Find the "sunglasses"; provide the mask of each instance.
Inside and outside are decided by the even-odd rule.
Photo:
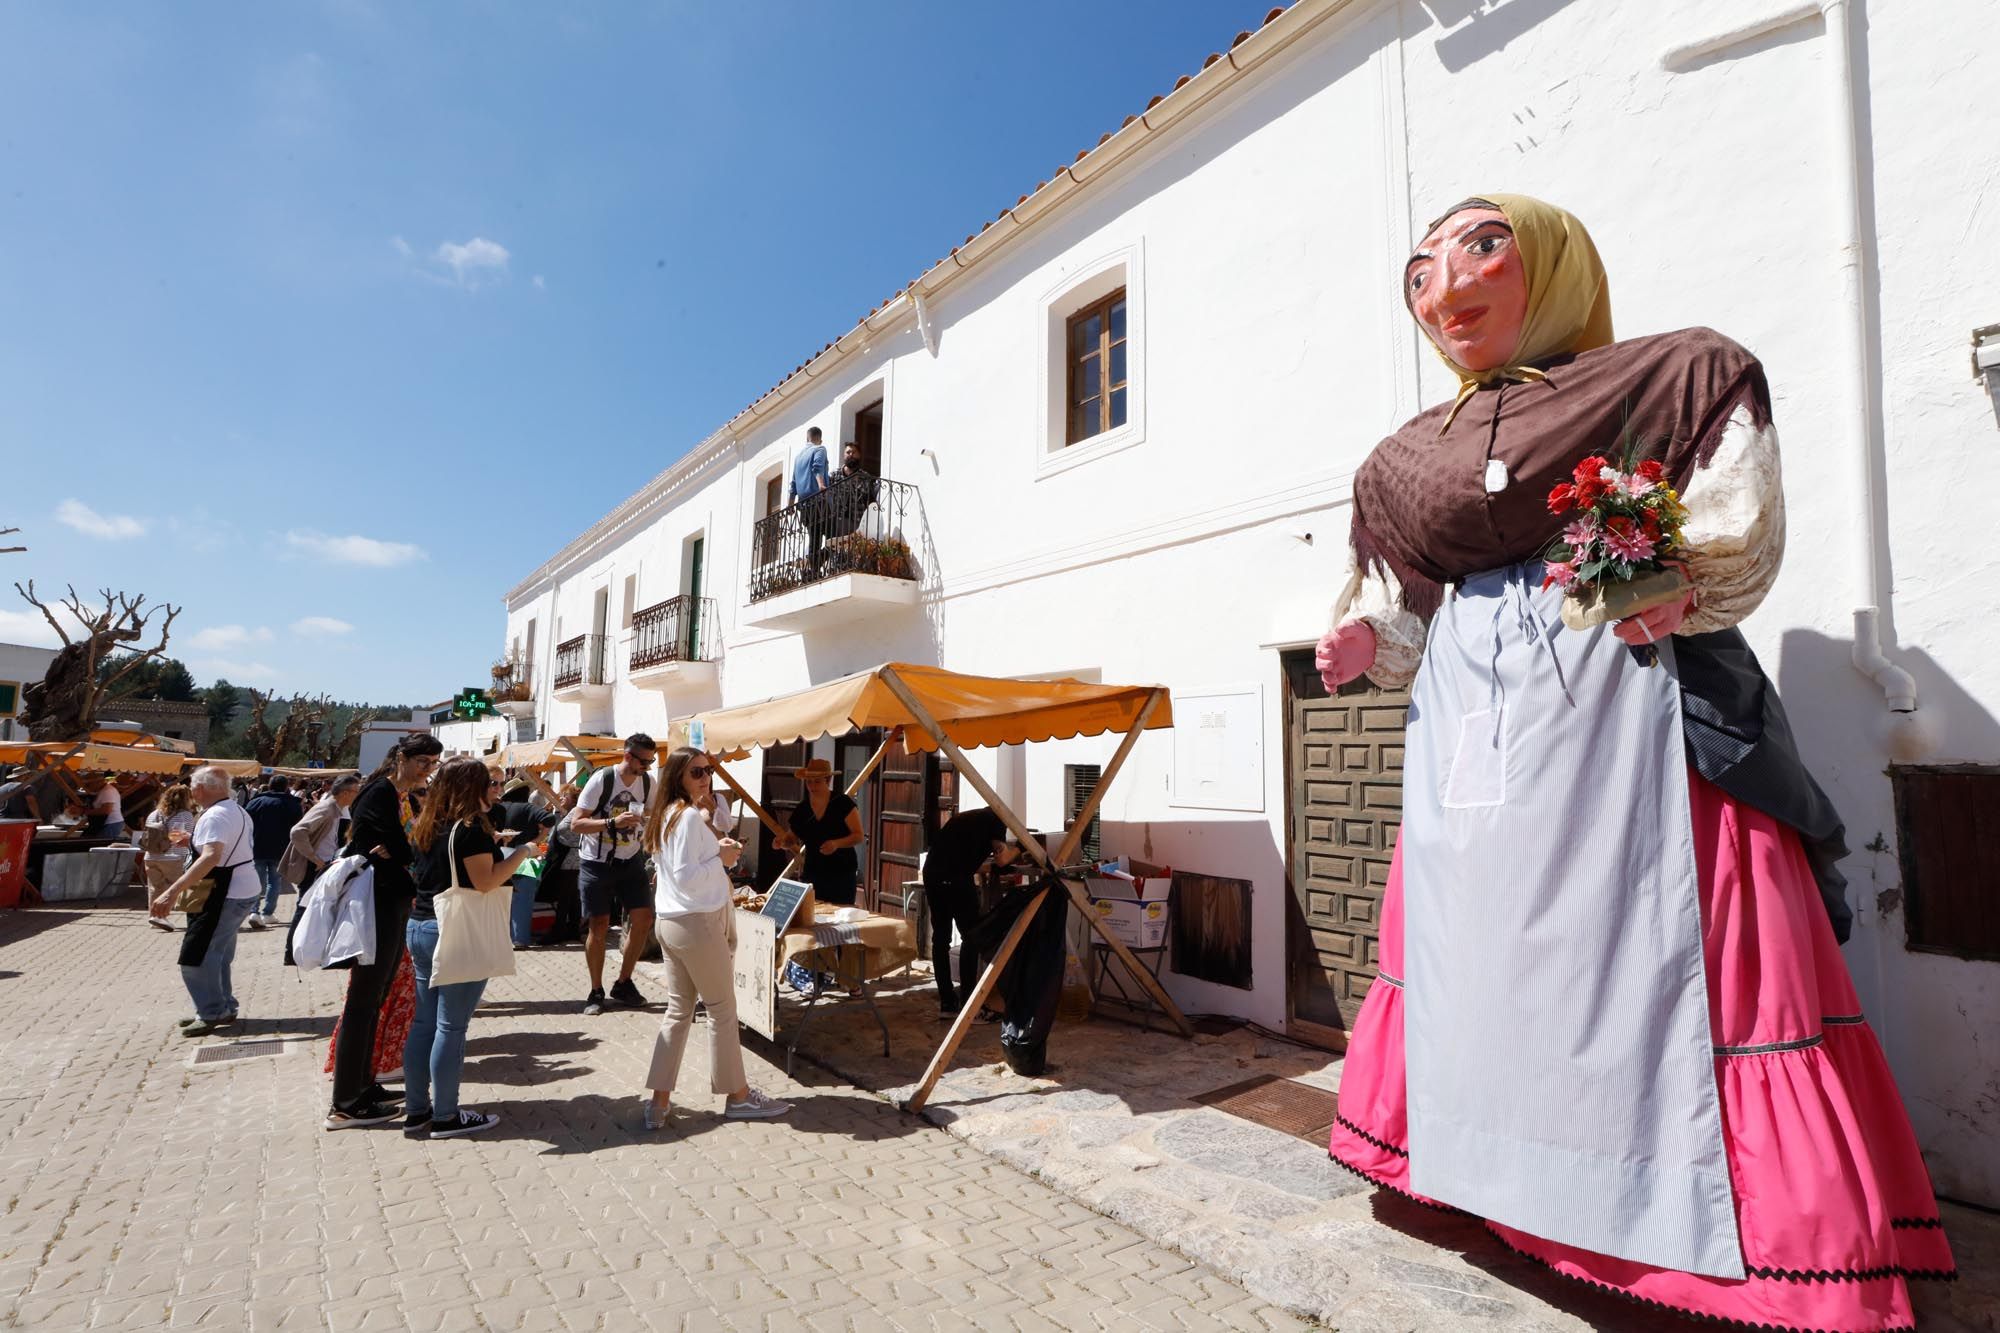
[[[687,773],[688,778],[699,781],[709,779],[713,773],[713,768],[703,766],[701,767],[691,767]]]

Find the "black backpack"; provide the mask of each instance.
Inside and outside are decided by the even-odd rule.
[[[593,818],[605,819],[616,782],[616,774],[614,769],[601,770],[609,774],[603,793],[592,815]],[[651,773],[648,771],[641,774],[641,809],[649,802]],[[595,864],[607,864],[614,859],[614,854],[607,854],[598,860]],[[604,834],[599,834],[600,849],[604,846]],[[579,854],[581,849],[579,840]]]

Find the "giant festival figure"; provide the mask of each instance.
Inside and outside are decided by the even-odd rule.
[[[1379,973],[1353,1029],[1329,1152],[1339,1162],[1393,1191],[1481,1217],[1504,1244],[1558,1272],[1650,1304],[1755,1327],[1879,1332],[1913,1326],[1908,1280],[1954,1273],[1929,1178],[1879,1043],[1865,1021],[1838,946],[1851,922],[1834,863],[1845,851],[1839,817],[1801,763],[1775,690],[1735,626],[1758,606],[1779,571],[1785,528],[1776,440],[1763,368],[1743,347],[1706,328],[1614,341],[1606,276],[1587,232],[1571,214],[1523,195],[1488,195],[1455,205],[1431,227],[1404,270],[1405,304],[1462,384],[1456,399],[1423,412],[1375,448],[1354,481],[1353,569],[1317,658],[1329,689],[1360,677],[1411,690],[1403,821],[1382,911]],[[1585,458],[1608,459],[1637,439],[1685,506],[1686,595],[1614,625],[1571,630],[1541,559],[1564,530],[1549,498]]]

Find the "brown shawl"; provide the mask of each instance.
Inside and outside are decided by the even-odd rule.
[[[1427,619],[1438,609],[1444,584],[1540,556],[1564,525],[1546,506],[1547,494],[1593,453],[1615,461],[1629,430],[1647,445],[1641,457],[1660,458],[1677,489],[1712,457],[1724,425],[1738,406],[1748,406],[1759,428],[1771,419],[1768,389],[1760,363],[1738,344],[1709,329],[1697,328],[1619,342],[1544,361],[1545,380],[1482,385],[1439,433],[1453,403],[1429,408],[1376,446],[1355,477],[1351,537],[1359,570],[1391,572],[1401,584],[1404,607]],[[1490,495],[1485,480],[1489,458],[1506,465],[1507,485]]]

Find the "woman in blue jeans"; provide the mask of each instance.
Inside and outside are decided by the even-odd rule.
[[[436,899],[454,885],[484,893],[508,891],[513,870],[533,849],[525,845],[503,856],[489,816],[489,772],[478,758],[458,757],[447,762],[436,772],[409,840],[417,855],[416,892],[405,933],[416,984],[416,1008],[404,1051],[405,1136],[416,1138],[451,1138],[480,1132],[496,1125],[500,1117],[460,1106],[459,1085],[469,1022],[485,988],[484,980],[436,986],[429,983],[439,938]]]

